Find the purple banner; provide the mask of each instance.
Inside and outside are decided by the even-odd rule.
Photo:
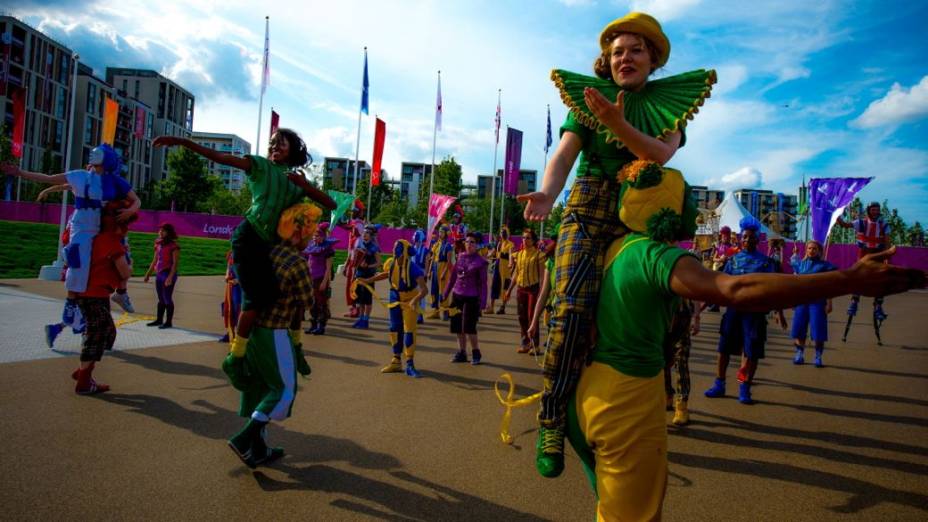
[[[518,192],[519,179],[521,162],[522,136],[522,131],[512,128],[507,128],[507,134],[506,149],[504,169],[504,190],[506,194],[516,196]]]
[[[869,183],[873,178],[826,178],[812,179],[810,185],[810,201],[812,236],[816,240],[824,243],[831,229],[846,206],[852,202],[855,194]]]

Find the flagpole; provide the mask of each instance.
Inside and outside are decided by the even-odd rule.
[[[435,162],[437,138],[438,112],[439,108],[436,103],[436,117],[433,126],[433,146],[430,177],[430,187],[428,203],[430,203],[432,195],[434,192],[434,184]],[[440,91],[440,70],[438,70],[438,85]]]
[[[550,106],[548,103],[547,108],[547,117],[546,144],[544,150],[544,159],[542,173],[543,175],[546,170],[547,158],[550,144],[548,140],[550,133]],[[540,226],[540,233],[539,235],[541,239],[544,239],[544,226],[546,218],[541,221]],[[536,175],[536,187],[537,185],[537,173]]]
[[[356,146],[355,165],[354,180],[352,194],[356,196],[357,190],[359,170],[359,155],[360,137],[363,106],[364,90],[363,79],[362,81],[362,108],[359,109],[358,122]],[[365,61],[365,71],[366,73],[367,57],[367,46],[364,47]],[[369,191],[370,193],[370,186]]]
[[[265,45],[263,57],[262,77],[261,90],[259,98],[259,105],[257,129],[257,134],[255,144],[256,155],[260,155],[260,139],[263,108],[263,100],[266,87],[268,62],[269,58],[269,16],[265,16],[266,22]]]
[[[493,227],[495,204],[495,194],[496,178],[497,162],[499,138],[499,126],[500,122],[497,119],[496,126],[496,142],[494,156],[493,167],[491,173],[491,210],[489,224],[489,237],[493,238]],[[498,91],[498,109],[497,116],[501,119],[500,107],[501,99],[501,88]]]

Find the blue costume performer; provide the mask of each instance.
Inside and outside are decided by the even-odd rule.
[[[431,250],[427,244],[426,232],[421,228],[416,230],[413,237],[414,261],[426,275],[431,254]],[[417,319],[417,323],[420,324],[424,323],[423,316],[426,305],[426,300],[420,300],[420,308]]]
[[[764,358],[767,333],[766,312],[744,312],[729,305],[721,320],[718,353],[717,377],[712,387],[705,392],[705,396],[711,398],[721,397],[725,395],[725,375],[731,355],[742,355],[742,363],[738,374],[741,381],[739,392],[739,401],[743,404],[753,404],[750,389],[759,359]],[[762,273],[775,273],[779,271],[774,261],[757,250],[760,224],[755,218],[749,216],[740,220],[742,250],[730,258],[723,267],[723,272],[729,275],[738,275]],[[782,326],[786,324],[782,310],[778,310],[778,318]]]
[[[824,346],[828,336],[827,325],[827,316],[831,309],[831,300],[824,299],[795,307],[791,331],[791,336],[794,340],[796,351],[793,363],[799,365],[804,364],[804,351],[807,332],[811,326],[811,338],[815,345],[815,366],[819,368],[823,367],[822,357]],[[814,274],[837,270],[833,264],[821,258],[822,246],[818,241],[812,240],[806,243],[806,256],[801,260],[795,260],[792,264],[793,271],[798,275]]]
[[[401,354],[406,356],[406,375],[416,378],[422,377],[420,373],[415,367],[414,362],[419,301],[427,295],[423,271],[414,261],[415,251],[410,243],[401,239],[394,244],[393,257],[384,262],[383,271],[369,278],[359,278],[360,283],[368,284],[388,278],[390,287],[389,298],[390,339],[393,355],[390,363],[381,370],[382,373],[402,373]]]

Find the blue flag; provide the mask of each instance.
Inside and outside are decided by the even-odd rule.
[[[547,120],[546,139],[545,152],[548,153],[549,149],[553,142],[552,135],[551,121],[550,112],[550,106],[548,106],[547,113]]]
[[[824,178],[812,179],[809,187],[811,215],[812,238],[818,241],[824,243],[836,221],[847,205],[851,203],[856,193],[867,185],[874,178]]]
[[[360,111],[367,115],[369,114],[369,84],[368,73],[367,52],[365,47],[364,69],[363,76],[361,107]]]

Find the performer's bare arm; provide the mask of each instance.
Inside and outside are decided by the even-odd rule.
[[[541,190],[517,196],[517,200],[526,204],[524,215],[525,219],[532,221],[542,221],[548,216],[558,195],[562,191],[570,171],[582,148],[582,141],[578,135],[566,130],[561,137],[560,141],[546,168],[542,182]]]
[[[211,161],[245,171],[249,171],[252,167],[251,160],[246,157],[241,157],[230,154],[223,153],[201,145],[186,138],[171,136],[159,136],[153,142],[152,147],[181,146],[190,150],[202,156]]]
[[[0,164],[0,171],[7,175],[15,177],[20,177],[31,181],[48,184],[57,185],[67,184],[66,173],[61,173],[52,175],[24,170],[15,165],[7,164]]]
[[[66,191],[70,189],[70,184],[56,184],[58,185],[53,185],[41,191],[38,195],[36,199],[37,202],[42,202],[51,194],[57,192],[61,192]]]
[[[764,312],[773,309],[783,309],[820,299],[825,299],[852,293],[870,296],[883,296],[918,288],[925,288],[927,275],[921,270],[897,267],[885,263],[896,252],[894,247],[882,252],[865,256],[849,269],[809,275],[775,274],[750,274],[733,276],[705,269],[694,257],[683,257],[678,261],[671,274],[670,285],[673,292],[682,297],[730,306],[746,311]]]

